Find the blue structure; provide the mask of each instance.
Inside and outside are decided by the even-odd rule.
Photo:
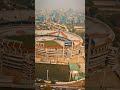
[[[37,20],[41,22],[43,22],[45,19],[45,17],[43,16],[39,16]]]
[[[62,16],[61,21],[61,23],[66,23],[66,16]]]

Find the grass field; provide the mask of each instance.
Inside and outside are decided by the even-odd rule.
[[[8,36],[5,38],[13,40],[22,41],[24,46],[32,48],[34,48],[35,44],[34,39],[35,41],[35,36],[33,35],[22,35],[18,36]]]
[[[69,70],[69,65],[57,65],[53,64],[55,65],[51,64],[44,64],[36,63],[35,66],[35,77],[38,78],[42,79],[46,79],[47,71],[48,69],[49,73],[49,79],[52,80],[66,81],[69,81],[69,72],[70,68]]]
[[[49,47],[50,46],[54,46],[54,47],[58,46],[62,46],[61,45],[54,41],[39,41],[40,43],[44,43],[45,45],[45,46]]]

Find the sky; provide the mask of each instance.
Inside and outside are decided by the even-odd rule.
[[[78,9],[82,12],[86,11],[85,10],[85,0],[35,0],[35,8],[36,10],[47,9],[51,9],[49,10],[54,9],[69,9],[70,8],[76,10],[74,9]]]

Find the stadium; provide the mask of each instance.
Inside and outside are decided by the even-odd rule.
[[[91,71],[95,71],[100,69],[101,68],[105,67],[106,64],[108,64],[113,68],[116,64],[117,63],[116,58],[117,49],[116,48],[112,46],[112,43],[115,37],[115,35],[111,28],[104,23],[96,19],[90,17],[86,17],[86,30],[87,28],[86,32],[86,36],[85,41],[86,41],[85,46],[86,44],[85,48],[86,46],[86,57],[87,61],[86,62],[87,70],[91,72]],[[93,27],[94,26],[96,27]]]
[[[35,54],[36,72],[36,77],[42,79],[46,80],[49,78],[49,80],[50,80],[66,81],[77,80],[85,77],[83,76],[85,75],[81,76],[80,73],[84,72],[84,66],[83,62],[81,63],[82,59],[84,61],[83,59],[84,55],[84,51],[83,40],[80,36],[74,33],[70,32],[67,30],[63,30],[63,28],[61,30],[61,26],[63,25],[53,24],[52,23],[52,29],[48,29],[47,27],[51,27],[51,26],[47,26],[46,29],[45,28],[45,24],[41,24],[40,26],[39,22],[36,26],[35,35]],[[49,77],[45,77],[47,74],[47,69],[49,72]],[[59,75],[58,73],[57,71],[59,71]],[[51,22],[47,22],[49,23]]]
[[[58,57],[70,58],[75,55],[81,54],[81,50],[80,50],[82,47],[83,41],[81,37],[73,33],[59,30],[36,30],[35,33],[36,49],[36,56],[41,56],[41,58],[42,60],[40,61],[39,59],[39,62],[43,62],[49,63],[51,62],[52,64],[52,59],[49,59],[53,57],[53,58],[57,56]],[[60,60],[59,60],[54,61],[53,59],[53,63],[60,63]],[[66,59],[66,62],[61,60],[61,63],[68,63]],[[42,57],[46,57],[45,55],[47,54],[47,59],[43,59],[42,58]]]
[[[36,53],[39,54],[41,53],[42,55],[42,52],[39,52],[39,48],[40,47],[44,49],[46,48],[48,51],[49,53],[49,49],[53,49],[53,54],[51,56],[53,55],[54,56],[56,55],[62,57],[60,56],[64,57],[65,57],[65,56],[70,58],[70,56],[68,56],[69,53],[73,51],[73,54],[72,52],[71,56],[76,54],[80,54],[80,45],[82,45],[82,41],[83,43],[82,39],[78,36],[71,33],[65,32],[56,31],[48,30],[39,30],[41,31],[36,31],[36,45],[38,45],[38,48],[35,48],[38,49],[38,50],[36,50]],[[52,50],[51,51],[52,53]]]
[[[118,64],[119,61],[118,56],[118,48],[113,46],[112,44],[115,38],[115,35],[112,29],[107,25],[103,22],[97,19],[89,17],[86,17],[86,32],[85,43],[86,51],[85,49],[86,57],[86,88],[94,89],[96,88],[100,88],[102,87],[107,89],[114,88],[119,88],[119,74],[120,73],[116,72],[116,68]],[[110,80],[112,77],[112,82],[110,82]]]
[[[35,17],[31,18],[28,17],[32,17],[32,11],[28,12],[30,16],[21,18],[22,17],[17,17],[16,12],[17,11],[7,11],[2,14],[6,15],[9,12],[13,13],[13,17],[12,15],[8,17],[10,17],[14,19],[11,20],[9,20],[9,18],[4,17],[0,17],[3,18],[1,22],[0,23],[0,34],[1,32],[0,41],[0,64],[1,74],[0,79],[0,83],[4,83],[5,85],[5,87],[10,87],[8,86],[13,85],[13,87],[29,88],[33,88],[34,76],[34,60],[35,62],[34,53],[34,33],[34,18]],[[27,11],[22,10],[20,13],[23,14]],[[14,17],[16,14],[16,18],[15,20]],[[15,84],[18,84],[16,87]],[[22,85],[25,84],[26,86]]]

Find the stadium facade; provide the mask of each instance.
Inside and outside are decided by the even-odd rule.
[[[80,54],[82,55],[83,54],[82,52],[84,51],[81,51],[81,48],[83,48],[82,45],[83,42],[80,36],[74,34],[69,32],[64,32],[60,31],[62,32],[51,30],[41,30],[39,31],[40,30],[36,31],[36,45],[40,45],[41,46],[37,46],[36,51],[36,55],[39,56],[40,54],[44,57],[46,58],[45,55],[48,56],[47,61],[52,63],[52,60],[48,57],[57,57],[62,58],[60,57],[66,58],[64,57],[68,58],[66,57],[70,58],[75,55]],[[50,46],[48,45],[43,45],[45,44],[39,41],[47,42],[48,41],[55,41],[55,42],[59,44],[57,45],[51,44]],[[55,61],[53,60],[55,64],[56,61],[56,63],[60,61],[61,60],[57,60]],[[67,61],[63,61],[63,63],[67,62],[68,63]]]
[[[95,71],[101,68],[106,66],[106,64],[110,65],[112,68],[116,66],[118,62],[117,60],[117,56],[116,56],[118,51],[117,48],[113,47],[112,44],[113,41],[115,37],[115,35],[111,28],[102,22],[96,19],[90,18],[92,17],[87,17],[86,20],[87,24],[86,22],[86,39],[85,37],[86,41],[85,43],[86,51],[86,68],[87,66],[86,70],[89,71]],[[93,27],[94,26],[96,27]]]
[[[85,65],[84,64],[84,60],[85,56],[84,51],[84,42],[80,35],[78,35],[72,32],[68,29],[66,25],[58,23],[53,22],[51,21],[47,21],[41,22],[41,21],[37,19],[35,25],[36,26],[35,33],[35,54],[36,72],[36,78],[44,79],[47,80],[47,78],[45,77],[47,73],[46,73],[48,70],[49,74],[49,80],[65,81],[78,80],[85,77],[84,76],[85,70],[83,69]],[[56,73],[58,73],[57,71],[59,70],[59,74]],[[63,76],[61,77],[61,79],[59,75]],[[63,66],[64,68],[64,69],[62,68]],[[83,72],[82,74],[80,73]]]
[[[84,56],[84,49],[83,42],[82,38],[78,35],[68,31],[69,30],[67,30],[65,25],[62,25],[50,22],[47,22],[47,26],[46,25],[46,23],[42,24],[38,23],[40,21],[37,21],[36,24],[35,38],[36,44],[36,58],[38,55],[39,59],[37,59],[36,62],[55,63],[57,64],[58,63],[68,64],[69,61],[64,59],[68,58],[68,59],[75,55],[79,55]],[[47,45],[47,43],[49,40],[49,44],[54,41],[54,42],[58,44],[56,45],[55,46],[53,42],[51,45]],[[49,27],[50,27],[49,29],[45,28],[42,27]],[[60,59],[61,58],[61,60],[57,60]],[[41,57],[39,57],[40,55]],[[42,58],[43,57],[45,58]],[[57,56],[57,59],[56,58]],[[41,58],[41,61],[40,59]]]
[[[2,19],[0,23],[0,30],[1,28],[0,34],[1,32],[0,41],[0,64],[1,74],[5,76],[3,80],[0,83],[6,82],[5,83],[6,87],[9,84],[18,84],[19,87],[25,87],[23,86],[26,85],[25,88],[28,87],[30,88],[33,87],[34,79],[34,71],[35,67],[34,60],[35,62],[34,51],[34,47],[29,47],[25,46],[25,43],[27,42],[18,39],[18,40],[14,38],[8,38],[11,37],[18,37],[22,35],[26,36],[27,35],[35,36],[34,35],[34,19],[33,11],[27,11],[27,15],[23,16],[26,12],[26,10],[21,10],[19,13],[19,14],[16,14],[18,11],[16,10],[14,11],[9,11],[3,12],[0,16]],[[5,78],[10,77],[11,76],[10,81]],[[8,13],[13,13],[9,15],[11,16],[8,16]],[[21,14],[23,15],[22,16],[18,15]],[[18,80],[15,79],[18,78]],[[24,84],[25,85],[23,85],[20,84]],[[7,14],[7,18],[6,16]],[[29,17],[26,17],[27,16]]]

